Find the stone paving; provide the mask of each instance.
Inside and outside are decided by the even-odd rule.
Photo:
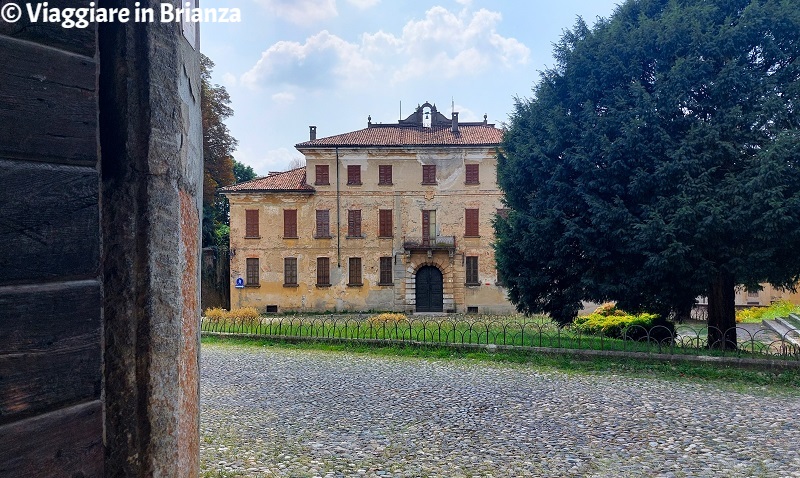
[[[571,374],[539,370],[530,366],[462,360],[439,360],[265,347],[203,345],[201,364],[201,476],[206,477],[625,477],[800,477],[800,395],[776,396],[758,392],[739,393],[713,384],[627,377],[610,374]]]

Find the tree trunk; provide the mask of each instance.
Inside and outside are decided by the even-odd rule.
[[[735,309],[735,284],[733,275],[726,272],[719,272],[710,285],[708,297],[708,347],[720,349],[733,350],[737,349],[736,334]]]

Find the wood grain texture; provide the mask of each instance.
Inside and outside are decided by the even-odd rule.
[[[96,25],[92,24],[85,28],[64,28],[58,23],[49,23],[38,21],[34,23],[30,21],[26,13],[20,20],[15,23],[0,22],[0,34],[41,44],[90,57],[94,57],[96,45]],[[48,7],[53,8],[76,7],[76,0],[48,0]],[[20,0],[0,0],[0,6],[9,3],[23,4]],[[82,6],[89,6],[87,2]]]
[[[0,125],[0,159],[18,159],[64,163],[94,167],[98,159],[97,136],[97,93],[96,89],[97,65],[93,59],[60,51],[0,35]]]
[[[25,478],[76,477],[87,478],[100,477],[104,475],[102,431],[102,406],[100,400],[63,409],[0,427],[0,476],[5,477]]]
[[[7,332],[0,334],[0,356],[25,353],[51,353],[73,349],[82,348],[87,344],[97,344],[101,335],[101,299],[100,282],[91,280],[32,286],[20,286],[0,287],[0,327]]]
[[[98,174],[95,169],[37,163],[0,160],[0,223],[0,244],[9,245],[0,250],[0,285],[17,283],[49,281],[59,279],[97,278],[99,263],[99,235]]]
[[[0,425],[39,413],[43,413],[68,405],[99,398],[101,389],[101,353],[99,339],[95,344],[87,344],[81,348],[34,354],[0,355]]]

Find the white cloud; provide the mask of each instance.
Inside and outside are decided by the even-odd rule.
[[[252,87],[264,84],[290,85],[310,89],[324,88],[338,81],[357,82],[369,79],[372,63],[361,54],[359,47],[325,31],[323,31],[305,40],[304,45],[297,42],[283,41],[274,44],[263,53],[257,64],[242,76],[242,82]]]
[[[290,92],[278,92],[280,93],[273,94],[271,98],[276,103],[285,105],[293,103],[295,99],[295,95]]]
[[[531,50],[516,39],[500,35],[495,29],[502,19],[501,13],[481,9],[476,12],[462,11],[455,14],[440,5],[427,10],[424,19],[409,21],[403,28],[400,37],[383,31],[362,34],[360,42],[349,42],[327,31],[323,31],[306,39],[305,43],[281,41],[269,47],[254,66],[242,76],[241,81],[249,86],[272,85],[289,86],[312,90],[317,90],[333,86],[347,86],[356,88],[375,81],[402,82],[435,74],[440,77],[449,78],[478,75],[495,67],[511,68],[527,62]]]
[[[376,5],[381,1],[379,0],[348,0],[349,3],[361,9],[366,9],[372,7]]]
[[[268,12],[280,18],[301,26],[307,26],[337,16],[336,4],[336,0],[256,0],[256,2],[266,8]]]
[[[222,77],[222,82],[225,87],[230,88],[236,86],[238,82],[236,76],[229,72],[226,72]]]

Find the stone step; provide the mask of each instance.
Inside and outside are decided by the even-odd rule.
[[[791,328],[798,329],[800,330],[800,315],[798,314],[792,313],[787,317],[783,319],[790,324]]]
[[[788,324],[782,319],[778,319],[774,320],[762,320],[763,325],[781,336],[786,341],[795,345],[800,346],[800,330],[792,325]]]

